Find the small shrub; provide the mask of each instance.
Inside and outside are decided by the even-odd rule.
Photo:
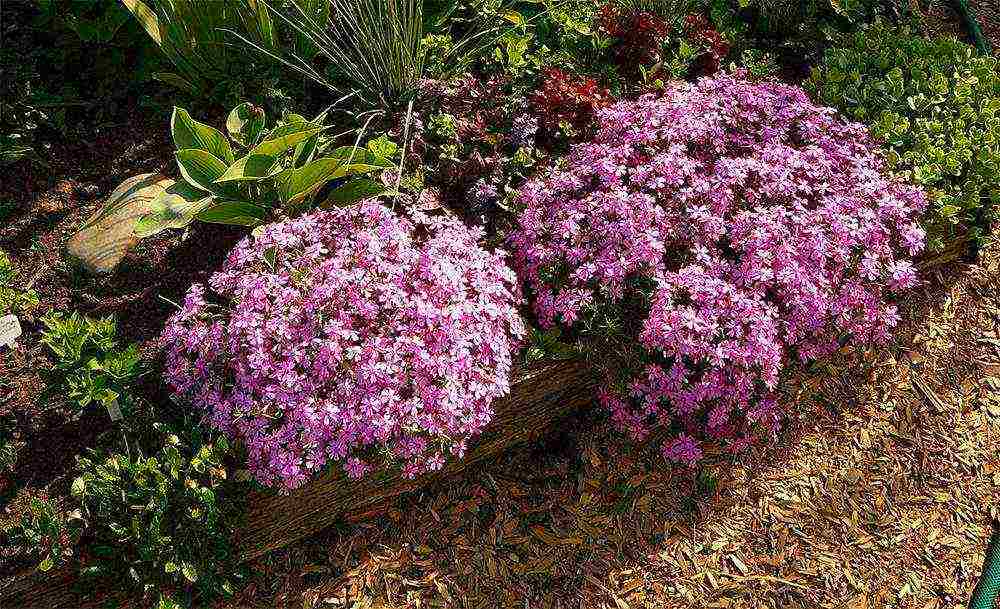
[[[650,12],[624,9],[614,3],[608,3],[602,8],[598,18],[601,29],[613,39],[610,51],[620,73],[626,75],[643,67],[653,66],[659,59],[662,39],[668,35],[670,28],[665,20]]]
[[[39,306],[38,294],[32,289],[26,289],[16,286],[23,286],[27,283],[19,278],[8,255],[0,249],[0,318],[10,314],[21,315],[30,313]]]
[[[892,297],[918,280],[907,256],[921,251],[925,236],[917,221],[926,204],[922,191],[886,176],[883,162],[864,126],[841,121],[829,110],[812,105],[802,90],[773,83],[753,83],[728,75],[673,87],[660,97],[650,95],[600,111],[597,138],[573,149],[564,167],[523,186],[518,199],[523,208],[511,239],[518,271],[529,286],[542,328],[562,326],[607,374],[599,397],[622,427],[639,439],[658,426],[673,427],[679,434],[663,448],[670,459],[693,463],[700,454],[698,439],[728,440],[735,450],[744,447],[759,433],[774,433],[780,419],[775,393],[782,371],[794,360],[810,360],[832,352],[845,337],[858,346],[886,341],[899,318]]]
[[[339,463],[350,476],[358,478],[381,463],[401,463],[407,477],[442,467],[446,453],[462,455],[468,440],[492,419],[494,399],[508,394],[513,350],[526,331],[517,309],[521,299],[515,276],[499,253],[487,253],[476,242],[482,231],[471,231],[455,220],[425,218],[403,219],[371,201],[333,212],[320,212],[264,227],[256,238],[242,241],[208,284],[193,286],[180,310],[168,322],[162,338],[167,351],[165,375],[176,396],[204,409],[208,424],[227,433],[246,446],[250,469],[262,484],[292,489],[329,464]]]
[[[82,409],[93,403],[98,403],[107,407],[121,399],[127,409],[131,403],[131,386],[141,373],[140,354],[136,344],[120,347],[116,338],[117,328],[114,318],[92,319],[81,316],[75,312],[69,315],[55,311],[40,319],[45,327],[42,333],[41,342],[46,345],[56,358],[55,373],[57,383],[53,386]]]
[[[30,497],[26,511],[22,513],[19,521],[10,529],[4,532],[5,544],[16,551],[20,550],[38,561],[38,569],[44,572],[64,565],[74,556],[81,531],[81,521],[78,515],[67,515],[61,512],[56,504],[49,497]]]
[[[72,483],[72,498],[79,504],[87,526],[81,568],[84,576],[140,591],[143,596],[193,590],[203,599],[232,593],[234,580],[238,574],[231,538],[243,512],[242,491],[231,482],[225,463],[229,448],[225,439],[205,435],[188,422],[178,434],[163,424],[154,425],[151,454],[143,454],[134,441],[127,453],[112,451],[94,451],[77,462],[78,475]]]
[[[568,126],[577,132],[584,131],[591,123],[597,110],[610,102],[610,94],[592,78],[576,76],[554,67],[544,70],[539,88],[530,98],[535,113],[540,117],[543,127],[551,134],[556,134]]]
[[[929,218],[935,247],[939,247],[953,225],[964,224],[987,228],[984,208],[995,205],[1000,198],[997,176],[1000,171],[1000,74],[997,58],[978,55],[971,47],[951,39],[930,40],[880,24],[848,36],[842,45],[827,52],[823,64],[814,69],[807,85],[819,101],[842,110],[849,118],[867,123],[878,140],[889,148],[889,160],[894,169],[927,189],[933,207]]]

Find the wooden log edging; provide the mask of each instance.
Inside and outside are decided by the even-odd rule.
[[[495,418],[480,437],[473,442],[462,461],[449,461],[442,471],[410,480],[404,478],[397,472],[371,476],[358,480],[349,480],[339,468],[334,468],[287,495],[253,493],[249,500],[247,525],[240,538],[241,560],[248,560],[302,539],[327,527],[348,513],[361,513],[386,500],[419,488],[431,481],[453,475],[472,465],[498,455],[513,446],[538,439],[558,420],[593,400],[596,382],[583,363],[566,361],[549,363],[518,374],[509,397],[497,403]]]

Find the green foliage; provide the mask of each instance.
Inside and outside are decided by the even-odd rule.
[[[333,90],[341,91],[345,88],[339,83],[343,78],[370,104],[382,107],[396,107],[400,102],[413,98],[423,73],[425,52],[423,43],[424,31],[423,0],[329,0],[329,12],[337,17],[327,20],[318,19],[299,3],[294,4],[295,14],[282,18],[306,40],[309,47],[330,61],[334,77],[328,78],[319,72],[309,58],[296,53],[269,52],[254,41],[246,40],[248,44],[268,54],[288,67]]]
[[[293,213],[319,205],[343,205],[384,192],[384,187],[366,176],[394,166],[393,162],[367,149],[353,146],[333,147],[334,141],[325,135],[325,113],[310,121],[297,114],[286,114],[269,130],[264,110],[245,102],[231,111],[226,122],[228,137],[217,129],[193,119],[186,110],[175,107],[171,119],[171,132],[176,149],[176,159],[181,176],[150,202],[150,212],[138,220],[134,231],[138,238],[145,238],[171,228],[183,228],[195,220],[252,227],[269,221],[278,209]],[[84,228],[94,225],[116,210],[109,206],[90,219]],[[316,201],[318,193],[331,181],[341,182],[323,201]]]
[[[83,575],[117,583],[149,595],[169,590],[196,590],[203,601],[222,594],[231,594],[238,574],[231,537],[243,513],[242,490],[232,481],[224,462],[230,449],[225,439],[203,435],[196,426],[186,421],[181,432],[157,423],[148,441],[149,455],[134,447],[134,452],[93,451],[77,462],[78,475],[71,486],[72,498],[79,503],[91,542],[87,549],[94,559],[82,568]]]
[[[269,70],[270,62],[255,61],[239,43],[241,39],[267,52],[274,52],[281,48],[281,38],[266,4],[258,0],[160,0],[151,4],[138,0],[121,0],[173,67],[175,71],[155,73],[157,79],[192,94],[222,102],[246,94],[248,90],[258,89],[274,78],[273,70]],[[302,42],[295,42],[299,49],[305,49]]]
[[[33,496],[18,522],[9,530],[5,532],[5,545],[25,551],[39,561],[38,569],[44,572],[64,565],[72,557],[82,529],[82,521],[77,512],[67,515],[62,513],[52,500]]]
[[[35,290],[24,288],[27,282],[19,278],[8,255],[0,249],[0,317],[10,314],[21,315],[29,313],[39,306],[38,296]]]
[[[572,345],[562,340],[560,328],[554,327],[545,331],[532,327],[530,331],[529,344],[525,352],[525,362],[530,363],[546,359],[553,360],[567,360],[579,357],[581,353]]]
[[[758,49],[745,49],[742,54],[736,67],[746,70],[747,76],[752,79],[759,80],[773,79],[778,77],[781,67],[772,53]]]
[[[1000,76],[996,57],[980,56],[972,47],[951,39],[928,40],[880,23],[847,36],[839,47],[828,51],[821,66],[814,69],[807,86],[822,103],[834,106],[852,118],[870,124],[873,134],[887,146],[890,163],[908,178],[925,187],[933,204],[929,219],[934,246],[940,247],[949,225],[976,224],[985,229],[984,210],[1000,200],[997,177],[1000,173]]]
[[[104,44],[111,42],[128,20],[129,14],[119,0],[35,0],[41,13],[36,21],[36,27],[53,27],[64,28],[74,33],[82,42]]]
[[[25,158],[45,163],[47,142],[55,137],[92,137],[94,124],[110,121],[121,105],[135,99],[139,85],[148,79],[157,59],[140,28],[128,22],[128,14],[117,0],[37,0],[33,2],[6,2],[3,7],[3,18],[0,22],[0,63],[5,71],[0,85],[0,168]],[[142,103],[149,103],[148,89]]]
[[[53,388],[61,391],[80,408],[84,409],[93,403],[99,403],[107,407],[120,400],[127,409],[132,403],[130,387],[140,373],[140,355],[136,344],[121,348],[116,338],[116,324],[113,318],[97,319],[86,318],[76,313],[68,315],[54,311],[40,319],[45,327],[40,341],[55,355],[55,374],[56,382]]]

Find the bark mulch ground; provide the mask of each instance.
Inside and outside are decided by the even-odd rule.
[[[702,473],[670,470],[653,447],[633,447],[596,413],[585,413],[570,421],[544,445],[515,454],[369,512],[253,564],[253,581],[234,606],[329,608],[408,607],[516,608],[819,607],[862,609],[965,607],[979,574],[992,517],[1000,514],[1000,247],[993,246],[978,265],[955,264],[931,273],[923,292],[903,307],[904,327],[893,347],[866,354],[845,355],[791,384],[794,418],[780,440],[737,460],[716,454]],[[807,379],[819,386],[795,395]]]

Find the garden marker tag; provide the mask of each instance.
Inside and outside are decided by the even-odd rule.
[[[13,350],[15,344],[15,340],[22,335],[22,330],[19,321],[15,315],[8,315],[0,318],[0,345],[6,345]]]
[[[117,398],[116,398],[107,404],[108,412],[112,422],[117,422],[123,419],[123,416],[119,406]]]

